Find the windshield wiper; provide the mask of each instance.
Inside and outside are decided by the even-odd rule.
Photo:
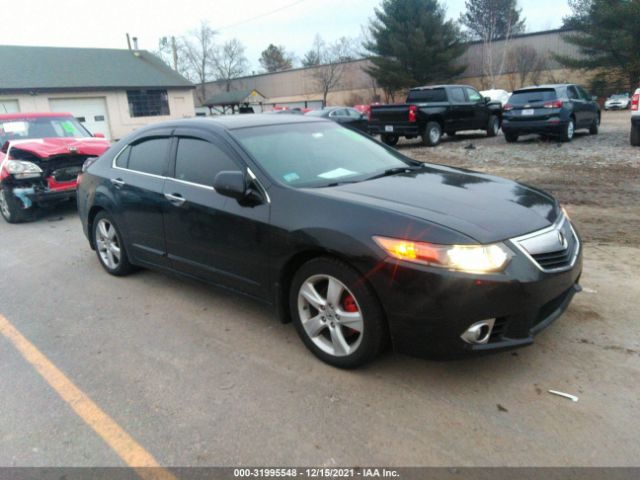
[[[422,166],[409,166],[404,167],[396,167],[385,170],[385,171],[370,177],[365,180],[371,180],[388,176],[396,175],[402,173],[407,173],[415,171],[422,169]]]

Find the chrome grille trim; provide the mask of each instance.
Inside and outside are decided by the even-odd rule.
[[[547,273],[555,273],[570,270],[575,264],[579,255],[581,247],[580,241],[570,221],[569,221],[563,213],[554,224],[544,229],[521,236],[510,239],[510,242],[521,252],[540,270]],[[572,237],[566,248],[559,250],[548,249],[531,254],[522,244],[537,238],[541,243],[544,243],[550,235],[556,235],[564,229],[566,222]],[[534,255],[544,255],[561,252],[567,252],[571,257],[568,263],[559,267],[551,268],[544,268],[534,257]]]

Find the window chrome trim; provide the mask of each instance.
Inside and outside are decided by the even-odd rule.
[[[573,226],[566,216],[562,213],[558,220],[552,225],[543,229],[518,237],[509,239],[512,244],[522,253],[541,271],[547,273],[556,273],[566,271],[573,268],[579,255],[581,248],[581,242]],[[566,221],[568,223],[575,240],[575,249],[570,262],[567,266],[550,269],[544,269],[520,243],[521,242],[531,238],[555,231],[560,232]]]
[[[177,182],[191,186],[197,187],[216,192],[215,187],[202,184],[200,184],[175,178],[176,177],[165,177],[166,180],[176,181]]]

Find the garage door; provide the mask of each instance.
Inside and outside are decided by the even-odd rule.
[[[69,112],[75,117],[92,133],[102,133],[107,139],[111,138],[105,100],[104,98],[53,98],[49,100],[51,112]]]
[[[0,114],[9,113],[18,113],[19,111],[19,107],[18,100],[0,100]]]

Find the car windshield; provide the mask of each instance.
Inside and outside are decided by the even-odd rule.
[[[0,120],[0,144],[4,144],[7,140],[17,140],[64,137],[79,138],[90,137],[91,135],[74,117],[44,117],[42,118],[19,118],[8,120]]]
[[[514,92],[507,103],[515,106],[550,101],[557,99],[556,91],[553,89],[531,89],[527,90]]]
[[[627,99],[628,97],[628,95],[620,94],[615,94],[610,97],[611,99],[616,100]]]
[[[313,122],[285,125],[256,127],[234,130],[233,134],[270,176],[280,183],[294,187],[321,187],[346,182],[362,181],[392,169],[414,166],[414,162],[377,143],[363,134],[358,133],[330,122]]]

